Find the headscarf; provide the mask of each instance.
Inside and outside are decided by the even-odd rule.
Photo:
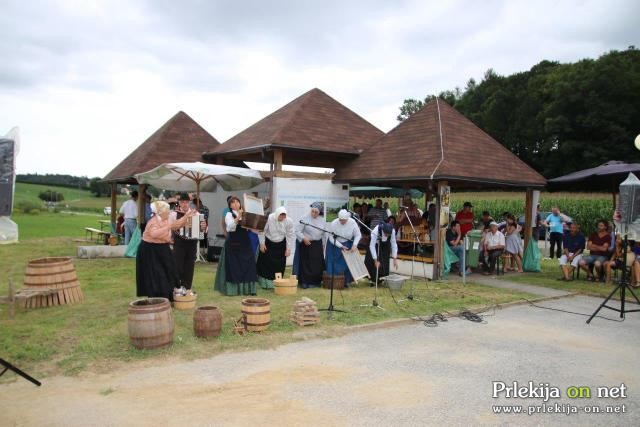
[[[344,209],[341,209],[338,214],[338,218],[341,219],[346,219],[350,218],[350,215],[348,211]]]
[[[393,231],[393,227],[391,224],[387,223],[384,223],[379,225],[379,229],[385,234],[387,235],[391,235]]]
[[[282,214],[288,215],[285,207],[283,206],[281,206],[277,208],[273,215],[276,220],[279,220],[279,216]]]
[[[314,202],[309,206],[313,209],[317,209],[320,213],[321,214],[323,213],[324,203],[319,201],[315,201],[317,202]]]

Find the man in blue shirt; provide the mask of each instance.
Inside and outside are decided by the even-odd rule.
[[[559,262],[563,275],[564,276],[558,280],[571,281],[572,279],[573,270],[577,268],[582,258],[582,254],[585,248],[586,242],[584,235],[580,231],[579,225],[575,222],[573,222],[570,227],[570,232],[564,236],[564,254],[559,258]]]
[[[557,250],[555,252],[557,258],[561,258],[562,250],[563,228],[561,215],[558,207],[552,207],[552,212],[545,220],[545,225],[549,227],[550,235],[549,242],[550,240],[550,254],[549,256],[552,260],[554,257],[554,247],[557,246]]]

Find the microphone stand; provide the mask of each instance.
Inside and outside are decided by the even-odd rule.
[[[335,309],[333,303],[334,281],[334,275],[335,274],[331,274],[330,283],[330,299],[329,306],[325,309],[319,309],[319,311],[328,311],[328,318],[332,318],[332,313],[337,312],[346,313],[346,311],[344,310]],[[306,223],[301,220],[299,222],[304,225],[314,228],[321,231],[334,237],[334,242],[339,237],[347,241],[353,241],[338,235],[334,232],[311,224],[310,223]],[[335,254],[332,253],[331,263],[332,267],[332,273],[334,272],[335,268]]]
[[[0,373],[1,377],[7,370],[11,370],[37,386],[41,386],[41,382],[32,377],[15,366],[0,357],[0,366],[3,366],[4,368]]]
[[[384,310],[384,308],[379,304],[378,299],[378,287],[379,271],[379,267],[376,267],[375,284],[375,293],[374,298],[371,305],[367,304],[360,305],[360,307],[375,307]],[[363,222],[355,215],[351,211],[351,215],[354,220],[368,230],[371,236],[373,234],[373,230],[369,227]],[[379,235],[377,236],[375,245],[377,250],[378,258],[380,255],[380,246],[381,236]],[[376,261],[374,259],[374,264]]]
[[[422,243],[416,230],[411,220],[410,214],[409,216],[407,212],[408,208],[406,207],[400,207],[405,210],[405,215],[408,221],[413,233],[414,238],[412,256],[411,277],[413,280],[413,275],[415,259],[416,247],[416,243]],[[414,293],[414,283],[412,279],[412,284],[410,292],[405,299],[411,300],[415,300]],[[425,276],[425,280],[427,279]]]

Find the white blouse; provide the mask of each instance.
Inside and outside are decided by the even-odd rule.
[[[286,239],[286,245],[288,250],[293,250],[293,244],[295,240],[295,234],[293,221],[287,216],[283,221],[279,221],[275,213],[271,213],[269,216],[263,232],[259,234],[260,243],[265,244],[265,237],[276,244]]]
[[[372,257],[375,261],[377,259],[376,242],[380,233],[379,226],[377,226],[372,230],[371,237],[369,247]],[[391,258],[397,258],[398,248],[396,238],[396,233],[393,229],[391,236],[387,236],[386,234],[382,233],[381,241],[386,242],[391,237]]]
[[[341,224],[339,219],[333,220],[329,229],[339,237],[334,241],[333,235],[329,235],[328,240],[333,244],[339,248],[343,247],[342,243],[346,242],[346,240],[353,240],[353,247],[357,247],[358,244],[361,238],[361,232],[355,220],[351,218],[348,218],[345,224]]]
[[[301,223],[297,223],[295,227],[295,231],[297,240],[301,242],[306,236],[312,241],[321,240],[323,237],[323,231],[313,227]],[[301,218],[302,222],[312,225],[321,229],[327,229],[327,224],[323,217],[319,216],[315,218],[308,214]]]

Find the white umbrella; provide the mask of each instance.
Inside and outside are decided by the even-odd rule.
[[[147,172],[136,174],[135,178],[139,184],[148,184],[161,189],[181,191],[196,191],[198,198],[200,191],[213,192],[218,184],[226,191],[231,191],[249,189],[263,182],[259,171],[243,168],[197,162],[191,163],[168,163],[162,164]]]

